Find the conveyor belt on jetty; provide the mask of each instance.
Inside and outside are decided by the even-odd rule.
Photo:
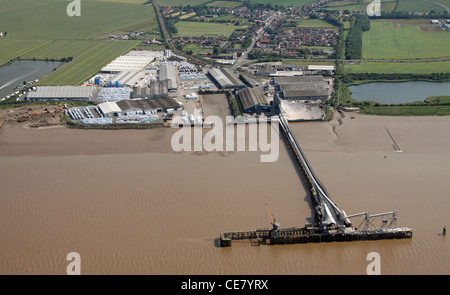
[[[313,171],[307,159],[295,137],[291,132],[288,122],[284,117],[282,113],[277,116],[272,117],[272,123],[278,123],[283,137],[290,153],[297,168],[308,187],[315,213],[315,225],[308,224],[303,227],[286,228],[286,229],[279,228],[279,223],[272,222],[273,229],[261,229],[245,231],[236,231],[224,232],[220,234],[220,245],[223,247],[230,247],[232,240],[255,240],[257,244],[268,244],[272,245],[281,244],[312,243],[325,242],[354,241],[361,241],[385,239],[395,239],[412,238],[412,229],[408,228],[397,228],[397,212],[395,211],[371,215],[367,212],[350,215],[339,209]],[[353,226],[350,219],[355,217],[363,217],[363,222],[357,227]],[[382,218],[382,225],[378,228],[371,228],[372,222],[374,218]],[[389,216],[390,221],[386,220]]]

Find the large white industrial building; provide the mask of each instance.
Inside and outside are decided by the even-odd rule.
[[[114,102],[105,102],[99,104],[98,107],[101,111],[105,117],[111,118],[112,117],[116,114],[121,113],[122,111],[118,105]]]
[[[165,97],[160,97],[158,98],[147,99],[139,100],[123,100],[116,102],[105,102],[98,105],[98,107],[103,115],[106,117],[121,116],[144,115],[153,114],[157,112],[167,111],[171,109],[174,110],[180,108],[178,102],[171,98]]]
[[[129,72],[137,72],[141,71],[147,67],[151,63],[158,58],[162,58],[163,54],[162,52],[154,51],[131,51],[126,54],[119,57],[104,67],[103,67],[101,71],[110,73]]]

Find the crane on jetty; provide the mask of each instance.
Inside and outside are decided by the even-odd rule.
[[[280,227],[280,223],[278,223],[274,217],[269,209],[267,202],[266,205],[266,209],[271,219],[272,229],[270,235],[277,235],[278,230]]]
[[[348,215],[334,203],[323,185],[313,171],[308,161],[296,139],[289,127],[287,119],[281,113],[277,116],[272,116],[272,122],[277,123],[281,126],[280,130],[286,142],[289,151],[292,155],[297,168],[308,187],[315,212],[315,225],[308,224],[304,227],[296,227],[285,229],[280,228],[280,224],[276,222],[266,204],[266,207],[272,221],[272,229],[260,229],[249,231],[223,232],[220,236],[220,244],[224,247],[231,246],[231,240],[251,239],[256,238],[261,242],[269,240],[271,244],[301,243],[318,242],[369,240],[403,238],[412,238],[412,229],[408,228],[397,228],[397,212],[394,211],[371,215],[367,212]],[[359,226],[355,227],[350,220],[357,217],[362,217],[363,220]],[[374,225],[373,220],[382,217],[382,225],[378,227]],[[390,222],[385,218],[390,217]]]

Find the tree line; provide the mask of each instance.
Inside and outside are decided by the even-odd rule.
[[[370,20],[367,14],[361,14],[356,17],[351,23],[351,27],[348,33],[345,44],[346,45],[345,54],[346,59],[362,59],[362,40],[363,32],[370,31]]]
[[[391,80],[389,81],[396,80],[423,80],[444,81],[450,81],[450,73],[443,73],[421,74],[405,73],[401,74],[399,73],[395,74],[379,73],[348,73],[341,78],[343,83],[351,83],[360,80]]]
[[[395,10],[390,12],[382,11],[380,16],[374,16],[371,18],[376,19],[424,19],[445,18],[449,18],[450,16],[449,12],[445,10],[446,11],[438,12],[432,9],[430,12],[426,13],[418,13],[406,11],[395,11]]]

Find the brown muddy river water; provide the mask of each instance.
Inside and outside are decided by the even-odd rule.
[[[261,163],[259,152],[195,153],[176,153],[171,150],[172,129],[152,130],[95,131],[60,128],[32,130],[6,125],[0,131],[0,237],[0,274],[65,274],[68,263],[65,256],[72,251],[81,254],[81,274],[167,274],[184,275],[207,274],[279,275],[292,274],[366,274],[368,252],[379,252],[381,260],[381,274],[450,274],[450,239],[440,234],[444,225],[450,226],[450,117],[381,117],[347,114],[341,121],[301,123],[292,123],[291,127],[314,169],[337,205],[349,215],[369,210],[371,214],[398,210],[398,225],[414,229],[413,239],[268,246],[253,247],[248,241],[236,242],[229,248],[218,247],[216,240],[222,231],[247,230],[271,226],[265,203],[283,227],[302,226],[311,220],[312,213],[307,193],[281,141],[278,161],[271,163]],[[396,152],[392,137],[402,151]]]

